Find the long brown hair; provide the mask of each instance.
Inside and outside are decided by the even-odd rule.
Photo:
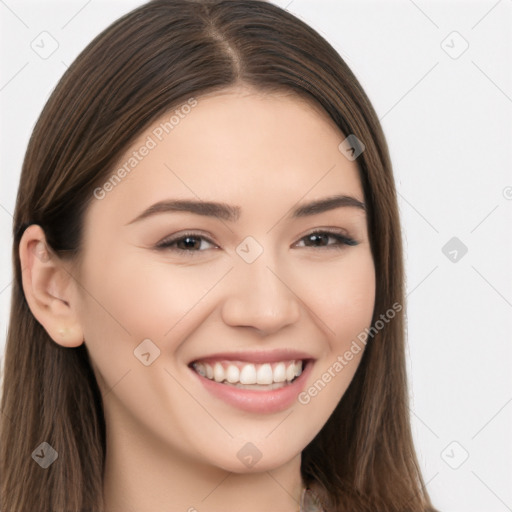
[[[121,17],[91,42],[64,74],[45,106],[34,129],[24,160],[14,216],[14,271],[0,419],[0,506],[3,512],[103,512],[102,481],[106,445],[102,398],[84,345],[67,349],[54,342],[33,316],[24,295],[18,249],[25,228],[33,223],[43,227],[49,248],[63,258],[78,259],[81,253],[83,217],[97,186],[103,182],[125,150],[150,123],[189,98],[243,83],[265,92],[291,91],[321,106],[345,135],[354,134],[366,148],[357,160],[367,208],[371,248],[376,268],[376,294],[374,322],[395,303],[404,305],[404,282],[401,238],[396,194],[389,154],[380,123],[361,85],[333,47],[311,28],[290,13],[270,3],[258,0],[154,0]],[[304,482],[318,487],[331,511],[425,512],[433,510],[419,469],[410,429],[404,349],[404,307],[390,322],[369,340],[356,375],[328,422],[303,451],[301,470]],[[30,455],[44,440],[57,450],[61,460],[43,472]]]

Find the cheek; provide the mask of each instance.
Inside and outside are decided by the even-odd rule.
[[[181,339],[187,336],[184,330],[202,307],[201,301],[229,269],[229,265],[218,265],[213,268],[207,265],[185,266],[170,265],[156,259],[141,258],[137,253],[125,253],[119,259],[111,255],[103,261],[116,263],[98,264],[99,257],[89,259],[83,273],[89,277],[85,285],[83,319],[85,338],[92,350],[101,348],[102,356],[112,358],[122,358],[124,364],[131,363],[134,357],[133,350],[145,339],[151,339],[162,351],[169,343],[169,338]]]
[[[314,313],[319,321],[319,326],[325,333],[331,344],[331,349],[342,347],[349,342],[371,323],[375,300],[375,271],[372,257],[369,250],[354,250],[345,257],[320,264],[310,265],[307,271],[307,280],[301,279],[303,288],[300,296],[306,298],[305,302]]]
[[[95,291],[101,304],[111,315],[111,320],[116,320],[134,336],[142,335],[147,337],[151,334],[158,338],[163,337],[167,331],[173,328],[201,298],[213,284],[217,278],[206,267],[175,267],[150,258],[142,258],[138,253],[125,253],[119,258],[110,255],[107,260],[116,262],[115,264],[103,265],[100,269],[91,262],[90,267],[90,285]]]
[[[364,353],[365,345],[358,340],[358,336],[371,324],[375,300],[375,273],[373,260],[369,251],[355,251],[343,261],[339,260],[335,263],[316,267],[310,272],[311,282],[317,283],[317,287],[311,287],[307,304],[321,320],[316,323],[325,335],[322,357],[317,361],[309,382],[303,392],[299,394],[297,401],[306,418],[315,418],[314,422],[304,421],[304,427],[309,437],[313,437],[330,416],[350,385]]]
[[[112,249],[108,247],[109,257],[102,257],[99,251],[85,263],[84,274],[89,277],[85,287],[83,321],[85,338],[93,361],[98,364],[111,385],[131,368],[140,368],[140,362],[135,358],[134,351],[144,339],[151,339],[165,357],[165,352],[175,352],[175,357],[179,357],[181,343],[217,306],[210,299],[222,289],[222,280],[232,266],[232,261],[218,261],[208,264],[181,265],[171,264],[156,258],[141,258],[139,253],[126,251],[116,258]],[[316,322],[317,334],[322,333],[324,340],[322,352],[331,359],[344,352],[361,331],[370,324],[374,305],[375,282],[373,262],[369,251],[353,248],[345,257],[320,260],[296,260],[288,267],[283,278],[290,281],[291,288],[305,306],[301,320],[303,327]],[[218,286],[214,293],[209,293]]]
[[[222,287],[221,281],[232,266],[232,261],[216,262],[210,264],[182,265],[168,264],[158,259],[145,259],[134,253],[124,253],[122,258],[110,257],[103,260],[116,263],[102,264],[90,259],[84,273],[90,277],[86,287],[86,302],[89,306],[86,312],[85,324],[91,330],[89,338],[94,339],[107,339],[121,338],[133,348],[145,338],[151,338],[158,346],[170,337],[179,339],[188,318],[195,317],[201,309],[203,315],[209,292],[218,285]],[[336,343],[341,343],[349,337],[357,334],[371,323],[375,296],[375,279],[373,261],[369,250],[353,250],[343,258],[295,261],[288,269],[283,277],[286,281],[290,280],[292,290],[311,312],[310,318],[318,324],[318,328]]]

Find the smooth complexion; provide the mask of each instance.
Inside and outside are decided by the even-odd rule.
[[[35,224],[27,229],[20,244],[25,294],[31,310],[56,343],[69,348],[85,342],[103,397],[107,431],[106,471],[104,476],[106,512],[163,512],[176,511],[227,512],[296,511],[302,482],[300,473],[301,451],[321,429],[348,387],[362,356],[362,351],[306,406],[297,401],[283,410],[268,413],[243,410],[210,393],[190,367],[192,361],[222,352],[255,352],[289,349],[307,353],[315,361],[303,389],[310,387],[371,321],[375,297],[375,275],[364,208],[345,206],[294,218],[292,212],[302,205],[335,195],[346,195],[365,202],[357,167],[337,149],[345,136],[322,110],[293,95],[267,94],[239,87],[198,97],[198,105],[138,163],[137,167],[100,200],[93,198],[85,216],[84,247],[79,264],[74,265],[46,252],[44,232]],[[238,220],[181,211],[167,211],[136,220],[152,204],[173,199],[222,202],[240,208]],[[150,366],[143,365],[133,352],[147,338],[161,351]],[[236,249],[250,235],[264,251],[251,263],[245,262]],[[262,458],[250,467],[236,455],[249,442],[256,447]],[[119,162],[121,166],[133,151],[142,146],[161,119],[143,132]],[[355,241],[350,246],[330,235],[315,237],[311,233],[328,230]]]

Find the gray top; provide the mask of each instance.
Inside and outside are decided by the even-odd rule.
[[[301,497],[300,508],[300,512],[325,512],[316,493],[310,488],[306,488],[303,492]]]

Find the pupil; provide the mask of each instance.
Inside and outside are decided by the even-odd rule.
[[[181,243],[185,245],[187,249],[194,248],[198,248],[193,246],[197,246],[197,240],[199,240],[195,237],[188,236],[183,239],[182,239]],[[194,241],[196,242],[194,245]]]
[[[323,239],[326,241],[327,241],[327,235],[321,234],[323,235],[313,234],[308,236],[309,239],[315,241],[319,241]]]

